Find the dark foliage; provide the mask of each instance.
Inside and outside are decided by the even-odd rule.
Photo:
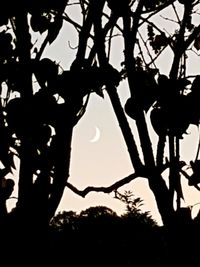
[[[142,217],[139,212],[126,212],[123,216],[119,216],[109,208],[102,206],[97,206],[86,209],[79,214],[71,211],[59,213],[54,217],[51,223],[50,232],[54,242],[52,242],[52,256],[57,258],[60,263],[64,260],[65,256],[75,265],[100,266],[144,266],[147,264],[152,264],[155,266],[165,266],[164,260],[167,262],[164,240],[162,240],[162,230],[155,224],[147,223],[148,219],[144,224]],[[143,214],[144,217],[148,218],[148,216]]]

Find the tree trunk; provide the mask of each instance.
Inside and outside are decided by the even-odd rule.
[[[20,86],[21,84],[21,97],[24,102],[28,102],[32,95],[32,74],[30,66],[31,59],[30,52],[31,44],[31,40],[29,32],[28,20],[27,16],[29,15],[25,11],[21,10],[21,12],[17,15],[15,20],[16,32],[16,37],[17,41],[16,46],[17,53],[21,70],[19,80],[21,81]],[[20,164],[19,181],[18,202],[17,204],[20,209],[24,210],[25,214],[29,209],[31,192],[33,179],[32,168],[31,169],[32,163],[32,145],[30,140],[28,136],[24,133],[21,139],[21,153]],[[26,128],[26,125],[23,125],[24,129]]]
[[[172,203],[171,203],[168,189],[161,175],[157,169],[155,163],[154,157],[146,123],[143,111],[139,105],[137,101],[137,94],[135,94],[136,123],[140,139],[140,143],[142,147],[143,155],[145,163],[145,167],[147,168],[148,178],[150,188],[154,194],[156,202],[164,224],[171,224],[174,219],[174,211]],[[123,17],[124,28],[123,31],[124,36],[125,56],[125,64],[129,85],[131,92],[134,92],[135,86],[135,80],[137,80],[137,76],[135,67],[135,61],[133,56],[134,52],[134,48],[136,37],[136,27],[138,24],[142,8],[142,1],[139,2],[136,14],[133,24],[133,28],[131,30],[131,20],[128,15]]]
[[[60,128],[55,137],[55,141],[54,145],[55,151],[54,150],[55,164],[54,179],[53,181],[51,193],[49,200],[48,206],[48,219],[51,219],[53,215],[54,215],[62,197],[64,190],[66,185],[67,179],[69,176],[70,159],[71,153],[71,145],[73,129],[73,126],[69,124],[70,125]]]

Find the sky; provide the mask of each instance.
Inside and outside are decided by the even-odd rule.
[[[83,189],[89,186],[108,186],[134,172],[125,143],[123,138],[109,98],[106,92],[104,92],[104,99],[95,94],[91,94],[86,112],[79,122],[74,128],[72,144],[71,159],[69,182],[79,189]],[[124,213],[126,208],[124,203],[114,198],[114,193],[107,194],[91,192],[84,198],[77,195],[66,187],[64,194],[57,211],[70,210],[79,212],[89,207],[94,206],[104,205],[111,208],[119,214]],[[76,50],[69,47],[76,47],[78,43],[77,33],[71,25],[65,22],[63,28],[58,37],[44,52],[43,57],[47,56],[54,60],[61,65],[64,70],[68,69],[75,58]],[[118,190],[122,193],[126,190],[131,190],[135,196],[143,199],[143,211],[150,211],[152,216],[160,224],[162,223],[160,215],[157,209],[154,197],[148,186],[147,180],[143,178],[138,178]],[[181,157],[188,161],[194,159],[196,154],[196,147],[199,140],[199,133],[197,127],[191,126],[184,138],[184,146],[181,146]],[[123,59],[123,44],[121,38],[116,36],[113,42],[112,47],[111,62],[118,68]],[[169,73],[172,61],[172,54],[167,49],[161,56],[157,63],[160,69],[161,73]],[[199,202],[200,193],[196,189],[190,188],[186,190],[184,185],[185,206],[193,205]],[[129,96],[127,81],[120,82],[118,91],[123,106]],[[198,57],[191,52],[189,60],[191,60],[190,67],[191,73],[197,74],[200,67],[200,62]],[[171,22],[159,17],[159,26],[163,29],[177,27]],[[71,6],[68,10],[70,17],[80,22],[80,14]],[[136,141],[138,139],[134,121],[127,117]],[[154,148],[158,137],[150,127],[150,134],[153,146]],[[95,135],[96,127],[100,130],[100,139],[96,142],[90,142]],[[171,10],[166,10],[163,16],[171,15],[174,20]],[[187,185],[187,181],[183,179],[183,184]],[[196,205],[196,212],[200,208]],[[149,119],[147,114],[147,120]]]

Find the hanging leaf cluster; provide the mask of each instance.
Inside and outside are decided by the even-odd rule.
[[[63,0],[61,1],[43,1],[43,3],[39,2],[37,4],[37,2],[32,5],[30,5],[28,9],[31,14],[30,24],[33,31],[38,32],[41,34],[46,31],[48,31],[48,41],[50,44],[55,40],[59,33],[61,28],[62,28],[63,22],[62,15],[64,11],[68,1],[67,0]]]
[[[69,71],[64,71],[59,77],[60,90],[59,93],[65,100],[69,99],[73,100],[74,98],[78,99],[82,99],[83,97],[91,92],[94,92],[103,97],[102,88],[104,85],[111,84],[114,86],[118,85],[121,79],[120,73],[110,65],[107,66],[107,68],[102,68],[95,65],[79,69],[73,69]]]
[[[198,125],[200,116],[200,111],[198,102],[199,98],[200,86],[200,77],[198,76],[196,77],[190,87],[190,93],[184,94],[186,87],[191,84],[187,79],[171,80],[167,77],[161,74],[158,81],[159,85],[159,95],[156,104],[151,112],[151,119],[152,125],[155,131],[159,135],[163,135],[170,134],[182,138],[182,136],[186,131],[190,124]]]
[[[153,50],[156,54],[160,52],[161,49],[165,47],[170,43],[170,39],[168,38],[164,32],[158,33],[160,34],[155,34],[154,31],[153,27],[150,25],[147,26],[147,31],[149,43]]]
[[[135,74],[136,79],[135,80],[134,87],[131,93],[131,97],[129,98],[125,104],[125,108],[124,106],[126,112],[132,119],[136,119],[138,110],[142,110],[146,112],[147,112],[154,102],[155,102],[158,95],[158,85],[155,79],[155,75],[157,74],[158,70],[156,69],[151,69],[145,70],[138,68],[138,69]]]

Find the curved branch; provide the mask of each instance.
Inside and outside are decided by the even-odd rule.
[[[82,190],[79,189],[75,187],[75,186],[68,182],[66,182],[66,187],[67,187],[76,194],[84,198],[88,193],[93,192],[97,192],[110,193],[117,190],[119,188],[129,183],[135,179],[140,177],[141,178],[147,178],[149,175],[148,171],[144,168],[145,169],[141,170],[138,172],[133,173],[125,177],[111,185],[107,187],[102,186],[98,187],[89,186]],[[158,171],[160,173],[162,173],[165,169],[169,167],[169,165],[167,162],[164,166],[163,164]]]
[[[107,187],[102,187],[104,186],[99,187],[95,187],[91,186],[86,187],[84,190],[80,190],[70,183],[68,182],[67,181],[66,185],[69,189],[80,196],[84,198],[88,193],[93,192],[97,192],[110,193],[115,190],[124,185],[130,182],[136,178],[139,177],[138,174],[139,173],[134,173],[122,179]]]

